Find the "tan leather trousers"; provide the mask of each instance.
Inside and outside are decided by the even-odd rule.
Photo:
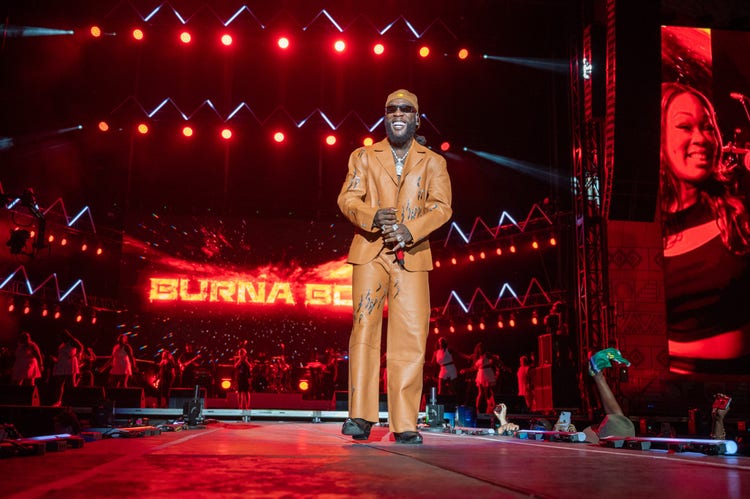
[[[423,374],[430,310],[428,272],[408,272],[398,265],[390,251],[384,250],[370,263],[353,266],[352,291],[354,315],[349,347],[349,417],[378,422],[380,358],[382,325],[384,305],[388,304],[386,359],[389,424],[391,432],[415,431],[422,392]]]

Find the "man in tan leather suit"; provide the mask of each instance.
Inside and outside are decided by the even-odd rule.
[[[356,227],[347,262],[352,264],[353,327],[349,347],[349,416],[341,431],[357,440],[367,440],[372,424],[378,421],[380,349],[384,305],[388,307],[386,362],[390,429],[399,443],[420,444],[423,438],[416,430],[430,312],[428,272],[433,268],[428,236],[451,218],[451,185],[444,158],[415,141],[415,132],[419,124],[418,97],[406,90],[398,90],[387,96],[384,123],[388,139],[356,150],[350,155],[347,176],[338,198],[338,204],[342,212]]]

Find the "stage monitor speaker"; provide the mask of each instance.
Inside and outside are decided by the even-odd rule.
[[[63,394],[63,400],[64,404],[74,407],[82,407],[91,408],[96,407],[102,404],[106,398],[104,387],[83,387],[79,386],[72,388],[66,388]]]
[[[195,388],[171,388],[169,391],[169,408],[183,409],[186,402],[191,401],[195,399]],[[206,409],[207,390],[203,386],[199,390],[199,399],[203,408]]]
[[[114,403],[115,408],[145,408],[145,396],[144,389],[139,387],[140,388],[106,388],[106,398]]]
[[[39,406],[40,404],[39,392],[37,386],[1,385],[0,386],[0,404],[5,405]]]
[[[348,411],[348,391],[335,391],[334,393],[335,411]],[[379,393],[379,412],[388,412],[387,399],[387,394],[383,393]]]

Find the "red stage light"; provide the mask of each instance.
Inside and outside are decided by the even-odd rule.
[[[47,307],[46,309],[46,305],[42,310],[41,314],[43,318],[44,317],[47,317],[49,313]]]
[[[438,260],[436,260],[434,264],[436,268],[440,268],[441,266],[441,262]]]
[[[299,380],[298,386],[299,390],[304,392],[308,391],[310,388],[310,384],[308,380]]]
[[[103,249],[101,248],[97,248],[96,253],[96,255],[102,255],[103,251]]]
[[[232,45],[233,41],[232,35],[228,34],[223,34],[221,37],[221,42],[224,46],[228,46]]]
[[[446,141],[444,142],[442,142],[440,146],[441,151],[446,152],[450,149],[450,143]]]
[[[479,255],[480,257],[480,259],[486,259],[486,253],[483,251],[481,251]]]
[[[97,26],[91,26],[90,31],[90,33],[92,36],[97,38],[101,36],[102,33],[100,28]]]
[[[54,313],[53,317],[55,318],[53,319],[59,319],[61,315],[59,308],[57,308]]]
[[[557,243],[555,237],[550,237],[550,238],[549,242],[551,246],[555,246]]]
[[[182,130],[182,134],[186,137],[192,137],[194,132],[191,126],[184,126]]]
[[[140,28],[136,28],[132,30],[132,35],[134,39],[140,41],[144,39],[144,33]]]
[[[535,239],[532,243],[532,248],[534,249],[538,249],[539,247],[539,245],[537,241]]]
[[[277,42],[277,45],[282,49],[288,49],[290,45],[290,41],[288,38],[284,37],[280,37]]]
[[[425,58],[429,56],[430,52],[430,51],[429,47],[425,46],[421,46],[423,47],[420,47],[419,52],[420,57]]]
[[[75,320],[77,322],[81,322],[83,317],[82,316],[80,312],[79,312],[76,317]]]
[[[13,312],[15,309],[15,304],[11,301],[8,306],[8,310],[9,312]]]
[[[468,58],[469,54],[469,53],[468,49],[464,48],[461,48],[458,53],[458,57],[460,60],[464,60]]]
[[[457,259],[454,257],[451,258],[451,263],[454,265],[458,264],[457,263]]]
[[[88,247],[86,243],[83,243],[81,246],[81,251],[83,252],[87,251]]]
[[[90,320],[91,324],[96,324],[97,320],[97,317],[94,315],[93,314]]]
[[[384,52],[385,48],[383,44],[382,43],[378,43],[373,46],[373,50],[374,54],[378,55],[382,55]]]
[[[474,262],[475,260],[475,258],[473,254],[470,254],[469,256],[469,260],[470,262]]]
[[[509,249],[511,253],[515,253],[516,252],[516,248],[515,245],[512,244]]]
[[[143,135],[147,134],[149,132],[149,128],[147,124],[143,123],[139,123],[141,124],[138,124],[137,129],[138,132]]]
[[[470,321],[467,325],[467,331],[471,332],[472,330],[473,332],[473,325]]]
[[[503,329],[504,327],[504,323],[502,319],[498,319],[497,325],[499,329]]]
[[[54,239],[54,235],[49,235],[48,238],[48,242],[51,243],[53,242],[55,238]]]
[[[229,390],[231,387],[232,383],[231,379],[227,378],[223,378],[220,385],[222,389],[227,390]]]
[[[27,315],[30,313],[31,308],[29,302],[25,303],[23,311],[24,314]]]
[[[228,128],[225,128],[221,130],[221,137],[226,140],[227,140],[231,139],[232,135],[232,130]]]
[[[341,40],[336,40],[333,47],[336,52],[341,53],[346,49],[346,45],[345,41]]]
[[[61,246],[66,246],[67,244],[67,239],[64,237],[63,237],[60,242]]]
[[[332,134],[326,136],[325,141],[327,145],[331,146],[335,145],[336,141],[337,141],[336,136]]]
[[[369,137],[366,137],[363,141],[363,145],[366,146],[371,146],[374,142],[373,138]]]
[[[516,323],[515,319],[514,318],[510,318],[509,323],[510,327],[515,327]]]
[[[179,37],[181,42],[185,44],[189,44],[192,40],[191,34],[186,31],[184,31],[180,33]]]
[[[496,250],[496,254],[499,256],[502,255],[502,250],[501,248],[497,248]]]
[[[435,326],[433,329],[433,333],[435,334],[439,334],[439,327]]]
[[[103,121],[100,121],[98,125],[99,130],[103,132],[105,132],[109,130],[109,126],[107,122]]]
[[[483,331],[486,329],[486,325],[484,321],[482,319],[479,324],[479,329]]]
[[[285,140],[285,136],[283,132],[279,131],[274,133],[273,138],[275,142],[280,143],[284,141]]]
[[[451,333],[455,333],[455,327],[452,323],[449,327],[450,334]]]

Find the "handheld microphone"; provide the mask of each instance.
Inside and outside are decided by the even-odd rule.
[[[404,251],[402,246],[404,242],[402,242],[396,247],[395,254],[398,263],[400,267],[404,268]]]
[[[737,92],[730,92],[729,94],[730,98],[737,100],[741,102],[746,102],[749,100],[748,97],[741,93]]]

